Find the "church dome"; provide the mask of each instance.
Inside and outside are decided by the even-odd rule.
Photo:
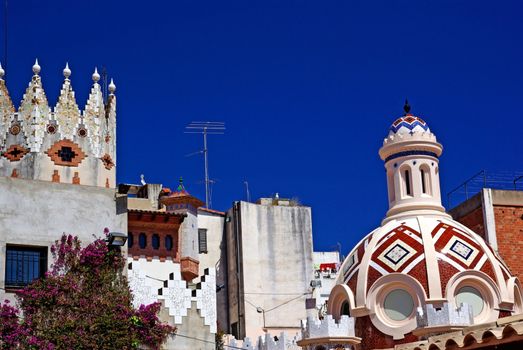
[[[499,256],[482,237],[458,222],[453,220],[441,204],[439,177],[439,157],[443,149],[424,121],[408,114],[410,107],[407,102],[404,110],[408,113],[393,124],[395,134],[386,138],[380,151],[380,156],[385,163],[388,190],[389,208],[381,225],[362,239],[352,250],[341,266],[336,285],[329,296],[328,313],[338,318],[347,313],[356,319],[355,330],[357,336],[362,338],[363,349],[393,348],[396,344],[419,340],[414,333],[418,326],[417,319],[418,311],[429,306],[439,309],[444,308],[458,308],[463,303],[470,305],[474,323],[491,322],[515,312],[523,312],[520,283],[512,274]]]
[[[351,316],[363,316],[361,327],[367,329],[371,327],[395,339],[409,338],[408,334],[417,328],[416,317],[417,309],[429,303],[439,305],[446,301],[457,307],[464,301],[471,305],[475,323],[490,322],[496,320],[500,315],[500,310],[521,309],[521,305],[513,305],[514,295],[520,293],[518,284],[502,260],[480,236],[458,222],[443,216],[430,215],[426,216],[413,216],[389,221],[364,237],[351,252],[341,266],[336,288],[329,299],[329,312],[339,318],[343,302],[349,302]],[[381,348],[378,343],[371,348]]]

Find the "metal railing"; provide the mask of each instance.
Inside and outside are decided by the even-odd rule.
[[[480,192],[484,188],[488,188],[506,190],[523,190],[523,171],[501,172],[503,171],[493,172],[487,172],[486,170],[482,170],[447,193],[447,208],[450,209],[454,203],[458,204],[466,200]]]

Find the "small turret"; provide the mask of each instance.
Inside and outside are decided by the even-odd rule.
[[[64,79],[56,107],[50,108],[43,86],[40,74],[42,68],[36,59],[32,69],[33,75],[17,111],[11,102],[3,76],[6,72],[0,67],[0,153],[0,176],[15,176],[20,178],[107,187],[115,187],[116,129],[116,102],[114,81],[109,88],[111,92],[106,105],[99,83],[100,76],[96,68],[92,75],[93,83],[84,112],[80,111],[71,82],[72,70],[67,62],[63,70]]]
[[[411,107],[406,99],[404,107],[405,115],[395,120],[389,129],[388,137],[384,140],[383,145],[379,152],[381,159],[386,163],[389,209],[383,223],[402,216],[409,215],[414,211],[418,213],[442,215],[448,217],[441,203],[439,176],[439,158],[443,149],[442,145],[437,142],[436,137],[430,130],[426,122],[421,118],[410,114]]]

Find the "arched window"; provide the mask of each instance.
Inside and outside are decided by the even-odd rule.
[[[146,234],[142,232],[139,236],[139,245],[141,249],[145,249],[147,245],[147,239]]]
[[[340,316],[342,315],[346,315],[350,316],[350,306],[348,302],[349,301],[344,301],[341,307],[340,312]]]
[[[128,241],[127,239],[128,248],[131,248],[133,246],[134,242],[134,237],[132,232],[128,232]]]
[[[431,193],[430,169],[426,165],[422,165],[420,168],[421,183],[422,189],[422,193],[430,195]]]
[[[172,250],[173,246],[173,240],[171,235],[166,235],[165,240],[165,247],[168,251]]]
[[[409,168],[402,170],[402,174],[404,185],[403,183],[404,193],[405,195],[412,196],[411,174],[411,173]]]
[[[153,234],[152,237],[152,246],[155,250],[159,249],[160,242],[159,235],[157,234]]]

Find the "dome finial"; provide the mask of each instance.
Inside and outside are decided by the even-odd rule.
[[[95,67],[94,73],[92,75],[92,79],[95,83],[99,81],[100,77],[100,75],[97,70],[97,67]]]
[[[68,62],[66,62],[66,65],[63,71],[63,74],[66,79],[68,79],[70,77],[71,73],[71,71],[69,67]]]
[[[407,98],[405,101],[405,103],[403,108],[405,112],[405,115],[409,114],[411,109],[411,105],[410,107],[409,103]]]
[[[109,92],[112,94],[114,93],[116,89],[116,85],[115,85],[113,80],[112,77],[110,83],[108,87],[109,88]]]
[[[35,62],[35,63],[32,68],[34,74],[37,75],[38,75],[41,70],[41,68],[38,62],[38,60],[36,57]]]

